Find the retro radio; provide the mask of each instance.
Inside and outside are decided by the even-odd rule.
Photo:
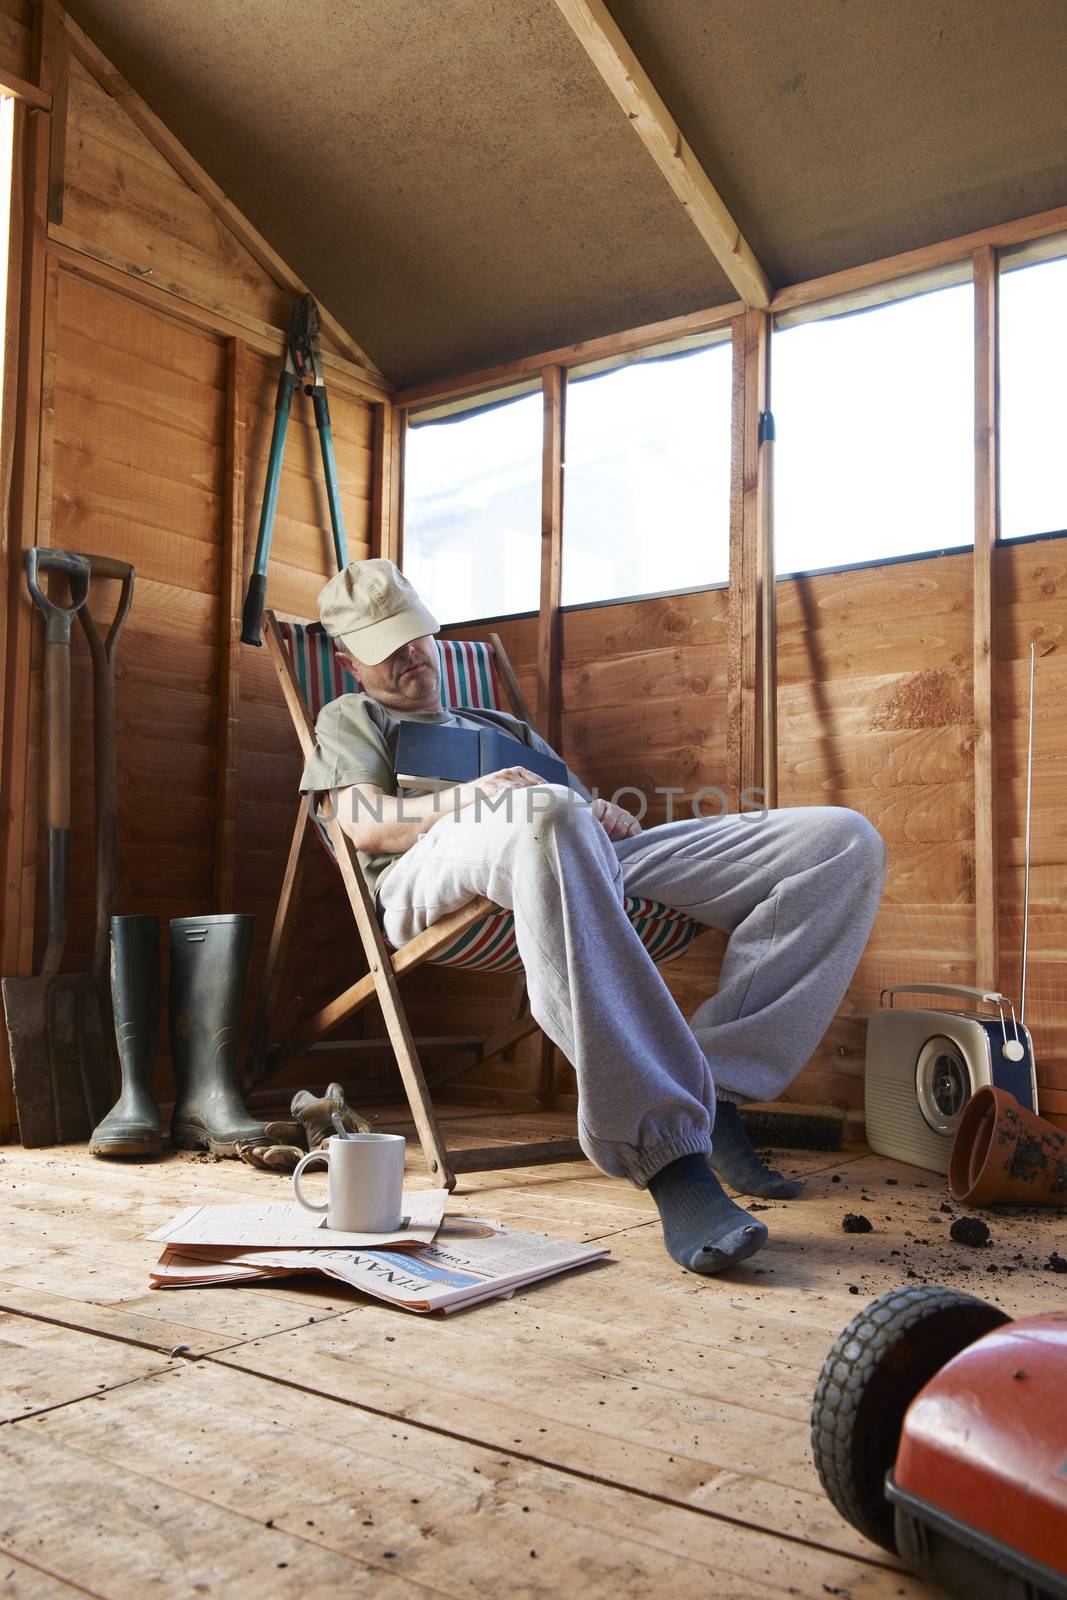
[[[953,1136],[967,1099],[979,1088],[986,1085],[1006,1089],[1031,1111],[1038,1111],[1035,1066],[1030,1032],[1015,1018],[1014,1006],[999,993],[965,986],[910,983],[882,990],[879,1009],[869,1018],[866,1049],[865,1106],[867,1140],[875,1152],[937,1172],[947,1172]],[[997,1007],[996,1017],[972,1011],[897,1008],[892,1004],[895,994],[920,993],[958,996]]]

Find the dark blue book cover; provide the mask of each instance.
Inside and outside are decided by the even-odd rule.
[[[548,782],[568,785],[567,766],[555,757],[547,755],[495,728],[474,729],[438,724],[402,721],[399,728],[396,759],[397,780],[404,788],[429,790],[437,783],[444,785],[471,782],[482,776],[510,767],[523,766]]]

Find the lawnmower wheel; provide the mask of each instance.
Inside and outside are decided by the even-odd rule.
[[[826,1359],[816,1387],[812,1415],[812,1444],[815,1464],[824,1488],[838,1512],[858,1531],[887,1550],[896,1551],[892,1511],[884,1495],[885,1476],[895,1460],[905,1413],[912,1400],[943,1365],[979,1338],[1011,1319],[1000,1309],[964,1292],[936,1285],[916,1285],[890,1291],[867,1305],[839,1336]]]

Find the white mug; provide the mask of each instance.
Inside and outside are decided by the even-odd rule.
[[[328,1228],[359,1233],[387,1233],[398,1228],[402,1218],[405,1141],[404,1136],[382,1133],[358,1133],[344,1138],[332,1136],[320,1147],[302,1158],[293,1173],[293,1189],[297,1201],[310,1212],[327,1213]],[[305,1167],[317,1160],[326,1161],[329,1170],[327,1200],[320,1204],[307,1199],[301,1190],[300,1179]]]

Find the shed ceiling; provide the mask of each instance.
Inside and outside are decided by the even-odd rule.
[[[403,386],[731,300],[732,290],[552,0],[241,0],[67,0],[68,9],[226,192],[393,380]],[[1067,202],[1067,4],[1056,0],[695,0],[609,0],[610,10],[774,283],[780,286]]]

